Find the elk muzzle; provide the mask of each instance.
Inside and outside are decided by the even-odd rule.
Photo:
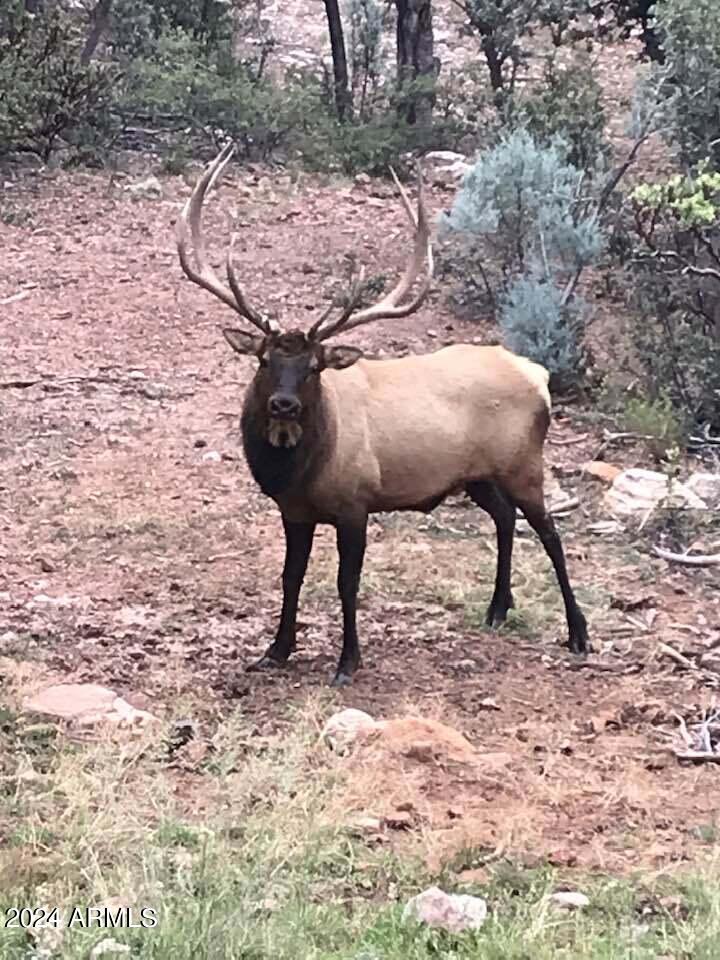
[[[268,413],[271,418],[292,421],[297,420],[300,414],[302,407],[300,400],[295,396],[286,393],[276,392],[269,397],[268,404]]]

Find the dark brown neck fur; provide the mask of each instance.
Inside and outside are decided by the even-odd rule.
[[[265,403],[260,400],[252,382],[248,390],[241,418],[242,439],[245,456],[253,477],[263,493],[275,499],[298,491],[310,484],[329,455],[331,443],[330,427],[318,379],[317,388],[310,402],[305,404],[299,421],[303,435],[294,447],[276,447],[268,441],[268,418]]]

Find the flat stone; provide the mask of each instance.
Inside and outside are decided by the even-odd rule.
[[[556,905],[565,909],[581,909],[590,905],[590,899],[585,895],[576,891],[561,891],[552,894],[549,899]]]
[[[454,933],[458,933],[467,930],[478,930],[483,924],[487,916],[487,903],[483,898],[462,894],[448,894],[437,887],[431,887],[408,902],[403,913],[404,921],[414,920],[432,927],[439,927]]]
[[[117,697],[115,692],[103,686],[87,683],[89,684],[60,684],[51,686],[40,691],[24,703],[24,709],[28,712],[33,712],[68,719],[77,718],[84,714],[110,712]]]
[[[50,716],[69,721],[80,727],[90,727],[101,724],[107,724],[113,727],[141,727],[156,719],[152,714],[144,710],[137,709],[111,689],[95,684],[57,684],[44,688],[25,701],[23,707],[26,712]]]

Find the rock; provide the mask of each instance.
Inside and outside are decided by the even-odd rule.
[[[202,455],[202,460],[205,462],[219,462],[223,459],[219,452],[213,450],[207,452]]]
[[[397,810],[385,816],[383,823],[389,828],[393,830],[409,830],[413,824],[413,817],[411,812],[406,810]]]
[[[59,684],[46,688],[27,700],[23,706],[26,711],[68,719],[91,713],[103,713],[111,711],[116,695],[113,690],[94,684]]]
[[[366,738],[369,734],[375,732],[380,726],[370,715],[358,709],[349,708],[338,712],[330,717],[326,723],[321,733],[321,739],[332,749],[337,752],[343,752],[351,745]]]
[[[646,513],[663,502],[667,506],[697,509],[707,509],[707,504],[685,484],[675,481],[669,486],[667,477],[664,473],[637,468],[632,468],[623,471],[616,476],[605,496],[605,503],[611,513],[623,516],[629,516]]]
[[[720,473],[697,472],[691,476],[685,485],[691,492],[707,503],[707,505],[713,509],[720,509]]]
[[[82,727],[94,726],[105,723],[117,727],[141,727],[156,719],[151,713],[134,707],[110,689],[94,684],[57,684],[45,688],[26,700],[22,706],[25,711],[54,717],[73,722]]]
[[[622,471],[619,467],[603,461],[591,461],[584,464],[581,469],[583,473],[609,484],[611,484]]]
[[[154,400],[158,400],[162,399],[167,389],[166,384],[148,382],[140,387],[139,393],[147,399]]]
[[[552,473],[546,469],[544,477],[544,494],[546,509],[551,513],[562,511],[564,508],[577,505],[577,501],[566,492]]]
[[[552,903],[562,908],[571,910],[584,908],[590,905],[589,897],[577,891],[561,891],[552,894],[549,898]]]
[[[487,916],[487,903],[483,898],[462,894],[447,894],[437,887],[431,887],[410,900],[404,909],[403,916],[404,921],[414,920],[432,927],[439,927],[454,933],[458,933],[467,930],[477,930],[482,926]]]
[[[469,164],[459,162],[451,165],[435,168],[432,173],[432,180],[435,185],[440,186],[450,187],[454,186],[460,182],[472,168]]]
[[[36,928],[29,928],[27,932],[33,943],[33,948],[29,955],[33,960],[52,960],[57,957],[62,949],[65,937],[65,930],[60,926],[45,926]]]
[[[359,816],[348,822],[348,829],[353,833],[357,835],[362,835],[376,833],[382,831],[382,821],[376,817],[368,816]]]
[[[371,183],[371,179],[369,175],[365,172],[361,172],[356,175],[354,179],[355,183],[358,184],[366,185]]]
[[[90,960],[96,960],[96,958],[107,956],[118,956],[122,955],[126,956],[130,954],[131,949],[128,945],[122,944],[115,940],[107,937],[95,945],[92,949],[89,955]]]
[[[465,155],[451,151],[439,150],[427,153],[424,158],[425,162],[430,165],[432,169],[431,176],[434,184],[442,186],[452,186],[462,179],[472,168],[472,164],[468,163]]]
[[[133,184],[129,184],[125,188],[132,196],[140,198],[156,198],[161,197],[163,192],[161,183],[155,175],[151,175],[146,178]]]
[[[438,163],[446,165],[456,162],[466,162],[467,159],[465,155],[454,151],[446,150],[437,150],[435,151],[430,151],[424,155],[425,161],[436,164]]]

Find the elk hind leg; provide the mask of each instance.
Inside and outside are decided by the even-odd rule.
[[[524,478],[518,474],[513,477],[512,489],[507,492],[519,508],[539,538],[553,565],[563,598],[569,633],[569,647],[574,654],[585,654],[588,649],[588,637],[586,620],[577,602],[569,580],[563,547],[553,519],[545,508],[542,478],[543,473],[541,465],[536,471],[525,473]]]
[[[483,481],[476,481],[467,484],[466,491],[475,504],[488,513],[494,521],[497,538],[497,562],[494,592],[486,614],[486,624],[491,627],[501,625],[506,619],[508,610],[515,607],[511,589],[511,564],[516,515],[515,507],[495,484]]]
[[[351,684],[354,672],[361,666],[361,660],[356,621],[357,598],[366,545],[367,517],[358,523],[337,523],[337,546],[339,558],[337,585],[341,601],[343,618],[343,643],[342,652],[332,686],[339,687]]]

